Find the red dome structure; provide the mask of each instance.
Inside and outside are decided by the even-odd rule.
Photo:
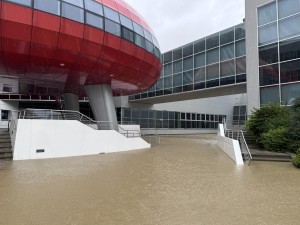
[[[114,95],[134,94],[145,90],[157,82],[161,69],[159,45],[151,29],[138,13],[122,0],[4,0],[0,1],[1,20],[0,27],[1,32],[0,47],[0,76],[12,77],[19,80],[19,94],[39,94],[54,95],[51,90],[57,90],[61,93],[71,93],[82,94],[83,85],[91,85],[106,84],[111,86]]]

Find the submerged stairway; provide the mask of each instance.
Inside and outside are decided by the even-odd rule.
[[[11,144],[11,140],[10,135],[7,129],[0,129],[0,160],[12,160],[13,158],[12,148]]]
[[[272,152],[264,150],[256,141],[256,139],[254,135],[250,132],[249,131],[245,131],[244,134],[247,144],[252,156],[252,160],[255,161],[265,161],[284,162],[290,162],[291,160],[291,155],[287,153],[284,153]]]

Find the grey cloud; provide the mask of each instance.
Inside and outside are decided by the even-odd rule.
[[[125,0],[142,15],[154,31],[159,42],[162,52],[165,52],[203,37],[227,28],[242,22],[245,13],[244,10],[244,0],[226,0],[228,1],[220,0]]]

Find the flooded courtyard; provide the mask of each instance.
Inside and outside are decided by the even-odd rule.
[[[0,162],[0,225],[95,225],[99,224],[112,225],[210,225],[216,224],[227,225],[263,225],[268,224],[272,225],[299,224],[300,218],[300,170],[295,169],[290,163],[252,162],[251,166],[238,167],[217,147],[214,135],[202,135],[200,136],[187,136],[161,137],[161,144],[149,150],[136,151],[81,157],[28,161]]]

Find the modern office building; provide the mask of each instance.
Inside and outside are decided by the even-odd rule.
[[[1,0],[1,76],[0,80],[2,119],[9,120],[8,111],[29,108],[58,108],[61,101],[66,109],[79,109],[72,104],[78,97],[80,111],[92,118],[101,119],[95,110],[92,94],[84,91],[84,87],[94,83],[111,86],[115,97],[116,118],[120,124],[139,124],[144,129],[154,129],[163,130],[168,133],[185,132],[210,132],[216,129],[216,124],[226,117],[238,124],[242,124],[250,113],[252,109],[269,102],[280,102],[284,105],[290,105],[294,98],[300,96],[300,0],[245,0],[245,18],[243,23],[183,45],[173,50],[160,54],[158,42],[149,26],[132,8],[120,0],[85,1],[81,0],[72,1],[64,0],[43,1],[39,0]],[[108,115],[114,114],[111,106]],[[111,120],[110,116],[102,120]]]

